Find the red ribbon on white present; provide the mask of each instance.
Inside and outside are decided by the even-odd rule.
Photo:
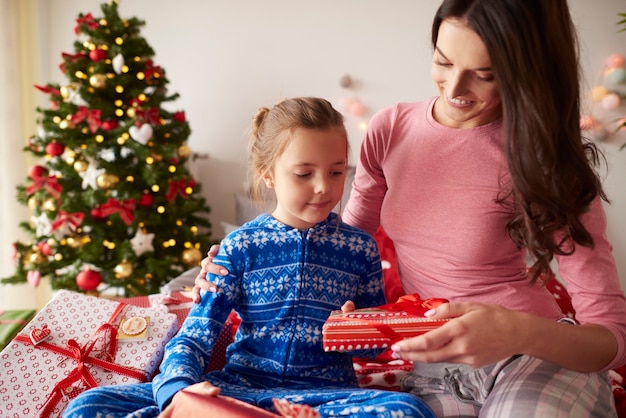
[[[99,327],[88,342],[82,348],[75,339],[67,340],[66,347],[62,347],[42,341],[35,345],[29,336],[20,334],[15,337],[16,341],[39,348],[48,350],[75,360],[77,364],[67,377],[57,383],[48,396],[37,417],[48,418],[56,406],[61,399],[72,399],[83,391],[72,385],[81,380],[89,389],[98,386],[87,365],[94,365],[108,371],[134,378],[140,381],[147,381],[150,376],[146,371],[119,365],[113,362],[117,348],[117,328],[111,324],[121,312],[126,305],[120,302],[108,322]],[[104,351],[94,352],[97,343],[104,343]]]
[[[158,310],[166,312],[170,312],[170,307],[179,309],[190,308],[195,304],[189,299],[184,300],[176,297],[169,294],[154,294],[148,296],[151,307]]]

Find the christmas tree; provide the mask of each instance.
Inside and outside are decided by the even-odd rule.
[[[168,94],[166,71],[153,61],[154,51],[140,34],[140,28],[146,23],[136,18],[123,19],[119,17],[117,0],[101,6],[103,17],[97,18],[90,13],[77,15],[73,54],[63,53],[60,68],[69,81],[65,86],[54,83],[36,87],[49,96],[49,108],[37,108],[39,133],[31,137],[24,151],[35,155],[40,163],[30,168],[26,184],[17,186],[17,200],[31,209],[31,220],[20,224],[33,239],[29,242],[15,242],[16,273],[11,277],[2,279],[3,284],[29,282],[36,287],[42,277],[49,277],[52,288],[91,292],[113,289],[116,294],[128,296],[157,293],[162,285],[186,269],[198,264],[210,243],[210,224],[206,216],[210,209],[199,195],[200,187],[184,164],[192,154],[186,142],[191,130],[182,111],[171,112],[161,107],[165,103],[175,100],[179,94]]]

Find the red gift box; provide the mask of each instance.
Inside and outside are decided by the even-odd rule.
[[[223,418],[320,418],[320,414],[308,405],[295,404],[285,400],[279,399],[272,399],[274,406],[278,412],[277,414],[271,412],[231,397],[223,396],[211,396],[186,390],[182,390],[176,395],[176,399],[172,402],[169,418],[203,418],[209,416]]]
[[[177,398],[171,412],[170,418],[203,418],[209,416],[213,416],[223,418],[280,418],[280,416],[268,411],[230,397],[218,396],[209,396],[202,394],[183,390],[177,394]]]
[[[101,385],[145,382],[150,380],[156,372],[164,354],[164,346],[178,331],[177,319],[175,315],[138,307],[112,300],[100,298],[60,289],[54,297],[14,339],[0,353],[0,417],[59,417],[69,401],[86,389]]]
[[[387,348],[397,341],[422,334],[439,327],[448,321],[448,319],[430,319],[424,316],[424,312],[449,301],[439,298],[421,300],[418,294],[401,296],[395,304],[388,304],[373,308],[358,309],[350,312],[333,311],[322,328],[323,346],[325,351],[337,351],[346,352],[358,350]]]

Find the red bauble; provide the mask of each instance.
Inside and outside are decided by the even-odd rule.
[[[143,207],[148,207],[152,205],[153,203],[153,196],[147,193],[143,193],[140,198],[138,204]]]
[[[42,241],[37,244],[37,246],[38,248],[43,255],[48,256],[52,255],[52,249],[48,243]]]
[[[101,127],[102,130],[105,131],[105,132],[118,127],[118,123],[117,120],[113,119],[109,119],[102,122]]]
[[[91,51],[90,50],[89,56],[92,61],[97,62],[103,60],[107,58],[107,52],[101,49],[95,49]]]
[[[95,290],[99,285],[102,281],[102,277],[100,273],[96,271],[92,270],[88,268],[88,269],[81,271],[76,277],[76,283],[80,290],[86,291]]]
[[[29,172],[29,176],[33,179],[38,179],[46,175],[48,170],[44,167],[40,165],[35,165],[30,168]]]
[[[46,145],[46,153],[51,156],[60,156],[64,151],[65,146],[55,141],[53,141]]]

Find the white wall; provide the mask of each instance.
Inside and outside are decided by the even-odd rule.
[[[170,91],[180,93],[181,97],[171,108],[185,110],[192,129],[189,145],[196,152],[209,154],[210,158],[195,166],[211,211],[215,237],[221,237],[220,221],[234,222],[234,192],[241,191],[245,180],[245,132],[251,117],[260,105],[270,105],[282,98],[301,95],[324,96],[340,107],[341,99],[354,94],[370,109],[370,113],[395,102],[420,100],[435,93],[430,77],[430,32],[431,20],[440,0],[264,0],[177,0],[120,0],[120,14],[124,17],[137,17],[147,22],[141,33],[156,51],[155,62],[165,69],[170,80]],[[617,13],[626,11],[625,0],[569,0],[581,36],[584,70],[591,86],[595,83],[605,58],[615,51],[626,55],[626,33],[617,33]],[[58,69],[61,51],[73,52],[75,18],[81,12],[101,16],[99,5],[105,0],[37,0],[44,9],[42,48],[46,51],[42,84],[49,81],[68,82]],[[610,169],[605,183],[614,205],[607,207],[610,226],[609,234],[614,246],[623,286],[626,290],[626,174],[626,150],[619,152],[609,143],[606,147]],[[359,120],[353,117],[348,120],[354,159],[360,142]],[[348,73],[358,84],[353,92],[340,88],[339,78]]]

